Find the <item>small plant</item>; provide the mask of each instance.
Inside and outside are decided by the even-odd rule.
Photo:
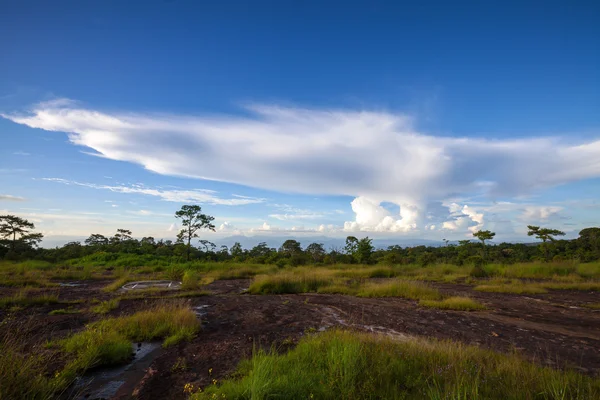
[[[178,357],[176,361],[171,368],[171,372],[175,373],[178,372],[182,372],[187,370],[187,362],[185,358],[183,357]]]
[[[115,309],[119,307],[119,303],[120,303],[119,299],[112,299],[110,300],[101,302],[101,303],[95,306],[90,309],[93,313],[102,314],[106,314]]]

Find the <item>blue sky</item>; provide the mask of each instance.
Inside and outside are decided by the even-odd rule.
[[[582,227],[600,225],[600,67],[600,4],[590,1],[508,2],[269,2],[187,2],[175,0],[135,2],[99,1],[11,1],[0,4],[0,138],[0,211],[21,215],[35,222],[51,244],[93,233],[109,234],[119,228],[130,228],[136,236],[174,237],[177,227],[172,214],[184,203],[196,202],[217,219],[219,230],[209,237],[234,235],[360,236],[438,239],[462,239],[478,229],[495,229],[500,240],[524,240],[526,224],[552,226],[575,235]]]

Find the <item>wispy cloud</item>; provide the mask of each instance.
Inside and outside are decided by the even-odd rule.
[[[66,132],[73,144],[89,148],[102,157],[135,163],[160,174],[193,177],[236,183],[278,191],[322,195],[348,195],[356,198],[352,205],[356,220],[348,222],[346,229],[404,232],[424,227],[424,209],[429,201],[441,201],[453,196],[476,194],[494,198],[522,196],[539,189],[600,176],[600,140],[575,143],[570,139],[557,137],[501,140],[431,136],[416,130],[409,115],[357,110],[321,110],[259,105],[248,106],[249,116],[204,117],[179,115],[135,114],[124,112],[105,112],[81,107],[72,101],[59,100],[37,105],[27,115],[2,115],[14,122],[41,129]],[[235,205],[239,201],[257,202],[261,199],[222,199],[202,191],[173,191],[117,186],[99,187],[117,192],[150,194],[171,201],[193,201]],[[400,214],[393,215],[380,205],[388,201],[399,206]]]
[[[31,154],[27,152],[19,151],[15,151],[17,152],[13,152],[13,155],[26,156],[30,156]]]
[[[128,186],[114,186],[85,183],[58,178],[42,178],[42,180],[60,183],[68,185],[74,185],[120,193],[131,194],[140,194],[158,197],[166,201],[182,203],[196,203],[233,206],[260,203],[266,200],[259,198],[242,197],[238,198],[223,198],[216,196],[215,191],[209,190],[164,190],[149,188],[143,186],[139,184]]]
[[[0,201],[12,201],[19,202],[26,201],[26,199],[22,197],[10,195],[2,194],[0,194]]]

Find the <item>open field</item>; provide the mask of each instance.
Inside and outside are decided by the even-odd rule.
[[[470,268],[445,265],[427,266],[378,266],[344,265],[286,268],[266,265],[204,264],[124,268],[98,265],[59,267],[47,264],[0,264],[0,377],[0,398],[131,398],[148,399],[222,398],[262,398],[283,393],[295,393],[291,398],[336,398],[333,394],[344,392],[347,398],[367,398],[370,393],[383,398],[459,398],[588,399],[600,396],[600,317],[599,264],[525,264],[509,266],[485,265],[486,277],[473,277]],[[156,288],[122,291],[121,286],[127,282],[162,279],[183,281],[180,291]],[[112,381],[73,385],[76,376],[92,377],[112,365],[125,365]],[[302,384],[291,378],[305,370]],[[330,355],[321,357],[306,357],[311,354]]]

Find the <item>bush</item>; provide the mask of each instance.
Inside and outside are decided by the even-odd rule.
[[[471,270],[469,275],[472,277],[479,278],[485,278],[489,276],[488,272],[480,265],[475,265]]]
[[[183,273],[182,285],[182,289],[187,290],[193,290],[198,288],[199,287],[200,279],[199,274],[195,271],[190,270],[186,270],[184,274]]]

